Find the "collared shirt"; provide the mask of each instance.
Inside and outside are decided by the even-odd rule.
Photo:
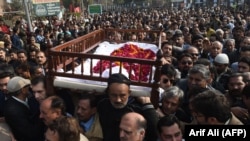
[[[23,104],[29,108],[28,101],[27,97],[25,101],[24,101],[17,98],[13,96],[11,97],[13,98],[19,102]]]
[[[224,125],[228,125],[230,121],[230,117],[225,123]]]
[[[81,121],[80,124],[80,126],[85,130],[83,131],[88,132],[91,128],[92,123],[93,125],[94,119],[94,115],[86,122]]]

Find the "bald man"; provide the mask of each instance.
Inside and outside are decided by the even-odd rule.
[[[122,118],[120,124],[120,141],[143,141],[143,140],[145,136],[146,127],[147,123],[145,119],[142,115],[139,114],[134,112],[132,112],[125,114]]]
[[[214,41],[214,43],[213,41],[209,50],[209,59],[212,64],[215,58],[218,54],[222,53],[223,44],[222,43],[218,41]]]
[[[65,116],[66,114],[65,110],[66,108],[63,100],[57,96],[52,96],[48,97],[41,102],[40,107],[40,118],[42,119],[46,126],[51,123],[56,119],[62,116]]]
[[[192,46],[187,49],[187,53],[191,54],[192,56],[193,62],[196,62],[198,60],[199,56],[199,51],[196,47]]]

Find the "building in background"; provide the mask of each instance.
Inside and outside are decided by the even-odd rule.
[[[6,1],[4,0],[0,0],[0,16],[2,16],[4,11],[5,11],[6,3]]]

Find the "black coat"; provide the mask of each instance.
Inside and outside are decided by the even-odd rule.
[[[124,108],[120,109],[115,109],[111,104],[109,99],[105,99],[99,102],[98,109],[100,121],[102,127],[103,133],[104,138],[103,141],[119,141],[119,133],[120,129],[119,126],[121,118],[125,113],[132,112],[136,112],[142,114],[147,121],[147,126],[145,140],[148,141],[156,141],[157,139],[157,130],[156,125],[157,127],[158,118],[155,110],[151,104],[142,105],[128,104]],[[152,107],[153,108],[146,108],[146,106]]]
[[[5,119],[12,131],[16,140],[21,141],[38,141],[42,140],[43,136],[42,128],[41,128],[40,124],[39,119],[36,119],[32,118],[32,114],[30,110],[27,106],[11,97],[5,102],[4,111],[4,113]]]

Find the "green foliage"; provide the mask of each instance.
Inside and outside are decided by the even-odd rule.
[[[12,0],[12,3],[10,4],[12,11],[19,11],[23,10],[23,8],[22,1],[20,0]]]
[[[124,0],[114,0],[114,2],[113,0],[114,4],[123,4],[124,2]]]
[[[134,0],[124,0],[124,3],[130,3]]]

